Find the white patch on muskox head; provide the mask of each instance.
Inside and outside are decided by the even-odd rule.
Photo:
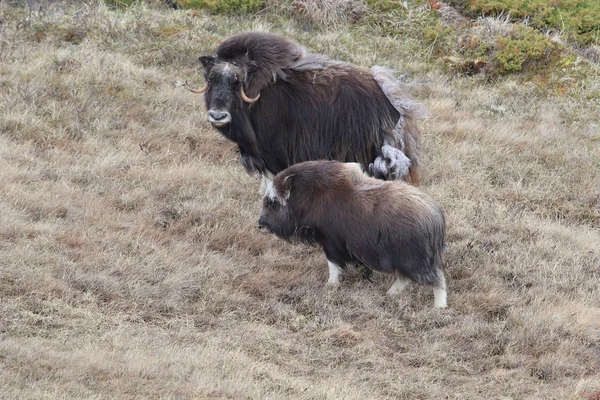
[[[283,193],[279,192],[274,185],[272,180],[266,180],[266,184],[265,197],[266,197],[273,201],[278,201],[281,205],[285,205],[290,196],[291,192],[291,188],[288,187],[287,183],[289,178],[294,175],[288,175],[283,181],[283,187],[286,188]]]
[[[266,179],[262,182],[264,182],[266,188],[265,189],[264,195],[271,200],[275,200],[279,197],[275,188],[272,180],[268,180]]]
[[[262,196],[266,195],[266,191],[269,184],[269,182],[272,186],[275,175],[268,171],[266,171],[260,176],[261,182],[259,189],[259,194]]]

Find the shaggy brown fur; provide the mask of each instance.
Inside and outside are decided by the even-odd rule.
[[[368,177],[358,164],[329,161],[316,161],[296,164],[278,174],[265,196],[259,226],[263,231],[272,232],[283,239],[316,242],[322,246],[330,265],[330,284],[337,284],[336,269],[357,263],[378,271],[397,274],[398,280],[388,293],[396,294],[406,286],[407,278],[418,283],[433,286],[437,308],[446,306],[445,278],[441,269],[445,232],[445,221],[444,214],[431,198],[422,191],[401,181],[387,182]]]
[[[379,158],[382,168],[374,168],[373,173],[380,179],[394,179],[399,176],[414,184],[419,183],[419,133],[415,122],[416,116],[412,103],[406,99],[399,83],[387,72],[380,69],[375,72],[345,63],[328,60],[326,56],[308,53],[304,47],[286,38],[268,33],[250,32],[231,37],[220,45],[215,55],[200,57],[208,87],[205,98],[209,121],[226,137],[238,144],[242,162],[248,171],[274,175],[289,166],[303,161],[323,159],[360,163],[366,169]],[[384,145],[392,146],[411,167],[401,174],[393,168],[394,158],[381,152]],[[260,96],[256,102],[248,103],[241,98],[242,91],[249,98]]]

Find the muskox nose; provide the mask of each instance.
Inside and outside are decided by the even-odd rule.
[[[271,231],[269,227],[259,222],[258,227],[259,230],[264,233],[271,233]]]
[[[221,110],[209,110],[208,113],[208,122],[209,122],[214,125],[219,126],[225,125],[231,121],[231,116],[229,112]]]

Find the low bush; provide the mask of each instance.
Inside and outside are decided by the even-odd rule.
[[[484,71],[488,76],[495,77],[505,74],[526,71],[534,72],[556,66],[564,67],[564,59],[569,57],[569,51],[550,37],[541,33],[535,29],[521,24],[512,24],[499,19],[487,18],[479,21],[475,24],[464,27],[447,26],[439,22],[425,29],[425,36],[430,42],[436,56],[445,58],[451,67],[461,73],[470,74]]]
[[[230,14],[233,13],[249,13],[258,11],[264,4],[264,0],[173,0],[177,5],[184,9],[204,9],[216,13]]]
[[[512,21],[518,21],[527,20],[535,28],[562,32],[569,38],[581,45],[587,45],[600,42],[600,0],[555,0],[551,1],[545,0],[448,0],[448,3],[457,7],[471,17],[475,17],[484,15],[489,16],[508,15]]]
[[[256,12],[264,6],[264,0],[145,0],[105,0],[107,4],[119,8],[125,8],[141,2],[156,4],[162,4],[173,8],[190,9],[202,9],[213,13],[226,14],[249,13]]]

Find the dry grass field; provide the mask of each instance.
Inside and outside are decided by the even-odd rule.
[[[29,8],[0,0],[0,398],[5,399],[105,399],[109,398],[214,399],[590,399],[600,391],[600,78],[560,77],[567,89],[559,90],[513,76],[493,82],[443,73],[411,37],[380,35],[366,26],[327,27],[310,31],[301,24],[266,12],[250,17],[206,16],[197,12],[137,6],[119,12],[97,2],[42,2]],[[320,249],[287,244],[256,229],[259,210],[258,180],[244,174],[233,146],[207,123],[202,96],[185,91],[182,81],[202,85],[197,59],[231,34],[253,28],[287,34],[316,52],[365,66],[384,65],[400,69],[429,116],[423,122],[424,188],[443,206],[449,223],[445,266],[449,287],[448,310],[434,310],[431,289],[414,285],[395,300],[384,295],[393,277],[375,273],[375,284],[350,274],[338,290],[326,290],[327,264]],[[408,30],[428,10],[421,6],[404,22]]]

